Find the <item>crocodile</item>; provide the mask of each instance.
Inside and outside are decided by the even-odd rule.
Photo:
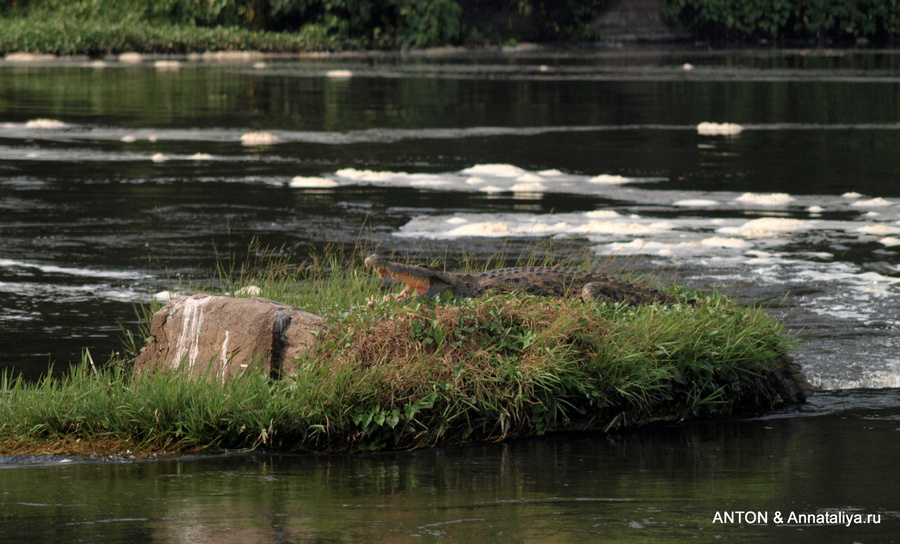
[[[365,266],[374,270],[382,277],[387,276],[406,284],[398,298],[417,297],[433,297],[449,291],[454,297],[471,298],[492,294],[526,293],[531,295],[559,297],[578,296],[585,301],[623,302],[632,306],[657,303],[670,304],[684,303],[693,306],[698,303],[692,299],[682,299],[653,288],[595,273],[571,268],[538,266],[510,267],[470,274],[445,272],[429,266],[404,264],[390,261],[376,254],[372,254],[365,259]]]
[[[534,295],[559,297],[580,296],[583,301],[602,301],[614,303],[623,303],[634,306],[658,303],[671,305],[681,303],[694,307],[699,305],[698,301],[668,294],[653,288],[587,271],[560,267],[511,267],[470,274],[464,273],[445,272],[429,266],[404,264],[390,261],[376,254],[371,254],[364,260],[365,266],[374,270],[382,277],[387,276],[406,284],[397,299],[434,297],[448,291],[455,297],[470,298],[491,294],[525,293]],[[788,354],[783,353],[778,358],[768,377],[784,404],[797,404],[805,402],[813,390],[801,368]]]

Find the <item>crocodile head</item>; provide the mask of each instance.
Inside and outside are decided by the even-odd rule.
[[[433,296],[451,288],[454,282],[450,275],[422,265],[410,265],[389,261],[376,254],[372,254],[366,258],[364,262],[366,267],[373,269],[382,277],[387,276],[404,283],[405,287],[398,298],[403,298],[413,296]]]

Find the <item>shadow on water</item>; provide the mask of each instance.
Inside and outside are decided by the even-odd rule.
[[[370,540],[397,542],[586,542],[686,542],[698,540],[824,542],[895,542],[900,513],[900,501],[886,477],[896,466],[896,452],[900,444],[900,397],[894,392],[821,393],[799,414],[793,411],[760,418],[648,428],[608,436],[552,437],[492,445],[476,445],[409,452],[356,455],[277,455],[259,453],[128,461],[73,458],[0,458],[0,501],[4,542],[58,542],[63,535],[70,542],[338,542]],[[879,515],[880,523],[826,524],[787,522],[790,514]],[[720,520],[737,512],[753,512],[740,522]]]

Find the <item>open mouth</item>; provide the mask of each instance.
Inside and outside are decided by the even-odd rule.
[[[397,281],[403,282],[405,286],[398,298],[402,298],[424,294],[430,287],[430,281],[426,278],[418,277],[406,274],[392,272],[384,267],[372,266],[381,277],[388,276]]]

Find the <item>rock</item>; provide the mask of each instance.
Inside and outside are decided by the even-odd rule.
[[[320,316],[262,298],[235,298],[202,294],[179,298],[170,302],[153,315],[150,328],[151,340],[135,361],[135,373],[158,369],[173,369],[185,366],[192,376],[206,376],[210,379],[227,380],[251,365],[274,376],[292,371],[295,359],[306,351],[315,341],[315,333],[323,328],[323,320]]]

